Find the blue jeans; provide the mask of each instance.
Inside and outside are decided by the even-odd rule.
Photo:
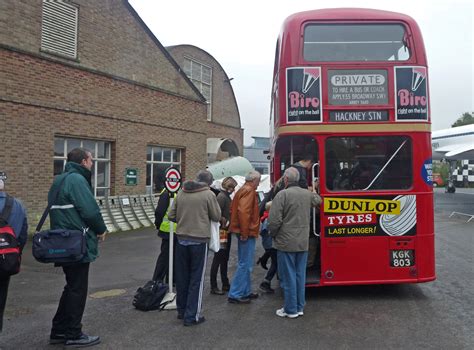
[[[231,283],[231,287],[229,292],[228,297],[236,299],[247,297],[251,292],[251,274],[253,269],[256,239],[250,236],[246,241],[238,240],[238,266]]]
[[[308,253],[307,251],[299,252],[290,252],[278,251],[277,254],[278,270],[280,281],[280,285],[284,293],[284,309],[287,314],[295,314],[298,312],[302,312],[305,304],[305,292],[306,266]]]

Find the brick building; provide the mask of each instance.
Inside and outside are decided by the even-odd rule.
[[[221,160],[231,156],[238,156],[243,154],[243,133],[241,128],[239,111],[233,90],[231,84],[233,78],[229,78],[223,68],[215,58],[205,51],[192,45],[178,45],[176,46],[166,47],[173,57],[183,69],[185,73],[198,88],[206,99],[207,104],[207,118],[208,122],[207,135],[207,143],[208,163]]]
[[[190,177],[207,164],[207,138],[233,139],[241,152],[242,148],[242,132],[238,110],[231,122],[215,112],[209,119],[208,104],[202,90],[186,76],[185,72],[147,27],[126,0],[23,1],[3,0],[0,4],[1,21],[0,36],[0,92],[2,147],[0,154],[0,171],[7,173],[6,190],[23,200],[32,216],[37,216],[45,206],[46,195],[54,175],[62,171],[67,152],[78,145],[92,150],[95,161],[93,180],[95,196],[149,193],[159,190],[163,172],[170,164],[180,168],[185,177]],[[219,70],[212,75],[212,92],[218,106],[217,98],[236,101],[230,84],[223,92],[214,92],[221,84],[213,79],[225,74],[219,64]],[[138,170],[137,185],[126,185],[125,174],[127,169]]]

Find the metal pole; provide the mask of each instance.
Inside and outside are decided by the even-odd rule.
[[[173,293],[173,263],[174,249],[173,251],[174,245],[174,223],[170,221],[169,243],[169,272],[168,270],[169,293]],[[173,204],[174,199],[173,196],[170,200],[169,208],[171,208]]]
[[[176,303],[176,295],[173,291],[173,260],[174,252],[173,248],[174,244],[174,223],[169,220],[170,225],[169,240],[169,267],[168,276],[169,290],[161,302],[169,302],[163,309],[169,310],[173,310],[177,308]],[[171,197],[169,206],[168,211],[172,207],[174,199],[175,198]],[[172,195],[170,192],[170,196]]]

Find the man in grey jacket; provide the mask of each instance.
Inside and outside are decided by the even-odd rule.
[[[306,267],[308,252],[308,234],[310,222],[309,214],[311,207],[320,206],[321,199],[318,195],[298,186],[299,174],[297,168],[291,167],[284,172],[283,178],[286,188],[278,193],[273,200],[269,215],[268,228],[273,239],[273,245],[277,250],[278,271],[281,285],[284,293],[284,307],[276,311],[277,315],[281,317],[295,318],[302,315],[305,302],[305,291]]]
[[[211,221],[220,221],[221,211],[215,195],[209,188],[213,181],[213,175],[207,171],[201,171],[197,174],[196,181],[185,181],[181,190],[174,201],[168,216],[170,220],[177,223],[176,234],[178,243],[176,247],[176,269],[175,273],[176,277],[177,302],[178,319],[183,319],[184,326],[191,326],[204,322],[205,318],[201,315],[201,309],[205,269],[207,261],[207,254],[211,231]]]

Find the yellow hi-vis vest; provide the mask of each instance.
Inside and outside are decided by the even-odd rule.
[[[168,208],[163,218],[163,220],[159,228],[160,231],[168,233],[170,232],[170,222],[168,218],[168,212],[170,208],[171,200],[168,206]],[[177,227],[176,223],[173,223],[173,232],[176,233],[176,227]],[[175,193],[169,193],[169,195],[170,199],[175,197]],[[160,194],[160,196],[167,190],[165,189],[164,188]]]

